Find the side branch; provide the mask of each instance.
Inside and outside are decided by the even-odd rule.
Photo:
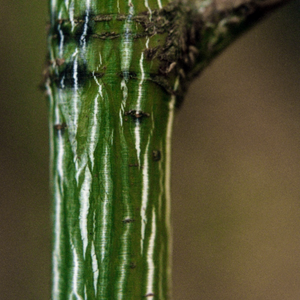
[[[258,22],[271,11],[278,7],[288,3],[288,0],[220,0],[207,1],[191,0],[185,2],[182,8],[187,16],[184,28],[181,32],[181,36],[180,40],[182,40],[180,60],[181,67],[179,73],[181,77],[181,83],[182,91],[185,91],[192,80],[196,76],[210,63],[210,61],[229,45],[242,33],[250,28]],[[181,103],[180,98],[177,103]]]

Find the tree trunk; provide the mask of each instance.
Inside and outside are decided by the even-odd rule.
[[[141,299],[145,297],[153,299],[170,299],[170,261],[171,257],[170,224],[170,148],[174,106],[179,105],[192,78],[201,72],[206,65],[240,33],[275,3],[270,1],[240,1],[234,5],[229,1],[192,1],[184,4],[176,1],[170,3],[165,0],[126,1],[112,0],[101,1],[89,0],[51,0],[51,25],[49,39],[49,49],[50,55],[46,86],[50,101],[50,122],[52,177],[54,205],[53,279],[52,300],[77,299]]]

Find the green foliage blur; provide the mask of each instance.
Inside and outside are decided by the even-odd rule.
[[[184,103],[175,120],[173,138],[172,191],[172,207],[174,243],[173,275],[174,281],[173,300],[208,300],[253,300],[300,300],[300,58],[300,1],[296,0],[285,6],[246,34],[220,55],[192,85]],[[10,300],[19,299],[46,300],[50,298],[51,222],[51,199],[49,190],[47,100],[38,88],[46,55],[46,39],[47,1],[16,1],[0,0],[1,45],[0,50],[1,69],[0,76],[0,172],[1,176],[0,191],[1,214],[0,221],[0,298]]]

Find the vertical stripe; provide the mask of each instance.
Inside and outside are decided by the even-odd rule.
[[[151,19],[152,13],[152,11],[150,7],[149,6],[148,0],[144,0],[145,5],[148,10],[149,14],[149,18]]]
[[[155,248],[156,228],[156,217],[155,208],[153,208],[152,213],[151,236],[150,234],[148,249],[147,250],[147,276],[146,291],[146,295],[149,294],[155,294],[154,288],[155,268],[155,260],[154,262],[155,256],[154,257]]]
[[[54,11],[55,13],[57,9],[57,0],[50,0],[50,11],[53,13],[51,14],[52,20],[52,24],[54,23],[54,19],[55,15]]]
[[[79,257],[76,251],[76,249],[73,243],[71,242],[72,243],[73,257],[72,261],[73,263],[73,269],[72,288],[72,293],[69,298],[71,300],[75,299],[72,297],[74,296],[76,300],[84,300],[80,295],[78,289],[79,286],[82,286],[79,283],[80,280],[84,280],[80,277],[79,272],[80,274],[80,262]]]
[[[117,5],[118,13],[120,13],[120,0],[117,0]]]
[[[95,244],[96,243],[92,242],[91,255],[92,261],[93,279],[94,288],[95,292],[95,296],[97,297],[97,294],[98,290],[97,290],[99,274],[99,269],[97,257],[95,246]],[[94,210],[93,219],[93,233],[94,231],[93,239],[95,242],[96,236],[96,219],[95,221],[96,214]]]
[[[66,5],[67,8],[69,12],[69,17],[71,24],[72,28],[72,32],[73,32],[75,27],[74,12],[75,6],[74,8],[74,3],[75,2],[71,1],[71,4]]]
[[[147,216],[146,214],[147,212],[149,192],[149,164],[148,160],[149,152],[150,139],[149,137],[144,156],[142,174],[142,201],[140,214],[141,216],[141,254],[143,254],[143,248],[145,235],[145,231],[147,222]]]
[[[172,96],[171,100],[169,103],[169,115],[167,124],[166,139],[166,152],[165,165],[166,163],[165,171],[166,169],[165,176],[165,182],[166,202],[166,227],[170,229],[170,187],[171,157],[171,146],[172,128],[174,116],[174,109],[176,98],[175,96]]]
[[[123,97],[123,100],[122,98],[119,114],[119,118],[121,130],[123,130],[123,118],[125,110],[127,100],[128,96],[128,90],[125,79],[124,78],[121,82],[121,85],[120,85]]]
[[[137,112],[142,111],[142,98],[144,95],[144,90],[143,92],[144,87],[143,82],[144,84],[145,76],[145,72],[143,64],[144,60],[144,52],[142,52],[140,59],[140,63],[139,63],[141,75],[141,79],[139,83],[138,94],[138,95],[136,107]],[[140,120],[136,119],[135,124],[135,141],[137,154],[138,162],[139,166],[141,166],[140,158],[141,150],[141,128]],[[148,37],[146,43],[146,48],[148,48],[149,41]]]
[[[165,170],[165,182],[166,204],[166,214],[165,218],[166,222],[166,228],[168,232],[168,236],[172,236],[170,220],[171,216],[171,194],[170,190],[171,182],[170,184],[171,174],[171,143],[173,123],[174,116],[174,112],[176,97],[172,95],[169,105],[169,116],[167,124],[166,139],[166,154],[165,165],[166,163]],[[168,262],[167,279],[168,277],[168,291],[171,287],[171,262]],[[168,250],[169,251],[168,255],[169,261],[172,256],[172,244],[170,240]],[[179,77],[177,77],[174,86],[174,91],[176,91],[178,87],[179,83]]]
[[[61,250],[62,246],[61,241],[62,234],[61,223],[63,197],[64,191],[63,182],[64,174],[63,167],[64,141],[62,135],[60,131],[58,131],[57,142],[57,158],[56,165],[54,165],[56,172],[54,176],[54,189],[55,193],[54,196],[55,200],[54,215],[54,228],[55,232],[54,239],[53,262],[53,288],[52,292],[55,297],[59,297],[60,291],[60,281],[62,276],[60,266],[62,258],[61,257]],[[55,107],[55,124],[59,124],[57,109],[59,108]]]
[[[99,296],[103,297],[106,293],[108,282],[108,276],[109,258],[110,252],[106,250],[110,244],[111,240],[111,234],[112,220],[110,217],[112,213],[112,202],[113,186],[111,168],[111,163],[110,165],[111,157],[111,151],[108,138],[105,138],[104,146],[102,155],[101,164],[103,170],[101,173],[101,183],[102,187],[100,203],[100,209],[101,217],[100,222],[101,226],[99,231],[100,235],[99,248],[98,252],[100,259],[99,285],[100,284]]]
[[[73,90],[74,96],[73,108],[74,112],[74,127],[76,131],[74,132],[77,132],[78,123],[79,113],[79,108],[78,89],[78,48],[76,48],[75,51],[72,56],[74,57],[73,73],[74,85],[74,92]]]
[[[80,189],[79,197],[80,207],[79,221],[80,225],[81,238],[83,243],[83,257],[85,258],[88,242],[88,217],[90,202],[89,204],[90,198],[90,194],[92,179],[91,173],[87,165],[86,165],[84,173],[84,180],[82,185]]]
[[[91,160],[92,170],[93,170],[95,162],[95,157],[94,153],[97,145],[98,145],[100,133],[99,134],[100,128],[100,122],[101,124],[100,115],[101,111],[100,110],[101,105],[99,105],[99,101],[103,101],[103,98],[102,85],[96,77],[93,71],[93,77],[95,81],[99,88],[98,87],[98,92],[96,97],[94,101],[94,105],[91,110],[91,112],[93,115],[92,124],[91,128],[89,132],[89,136],[87,140],[89,154],[90,162]]]
[[[134,8],[132,3],[130,7],[130,2],[128,2],[129,9],[129,13],[126,20],[124,24],[124,32],[121,47],[120,46],[121,52],[121,69],[123,73],[125,80],[129,80],[129,70],[131,62],[132,57],[133,45],[133,35],[132,33],[134,29],[132,19],[134,12]]]
[[[162,215],[162,206],[163,196],[165,191],[164,187],[165,171],[161,162],[159,165],[159,185],[158,206],[158,219],[159,224],[163,224],[163,219],[164,221],[165,216]],[[160,249],[158,258],[159,260],[158,264],[159,268],[159,273],[157,276],[159,285],[158,286],[159,296],[158,294],[158,299],[163,299],[163,278],[165,274],[165,270],[164,255],[163,255],[165,250],[163,244]],[[160,145],[160,149],[163,149],[163,145],[161,140]]]
[[[159,9],[162,9],[162,5],[161,0],[157,0]]]
[[[100,252],[101,262],[102,264],[107,254],[105,249],[106,245],[109,241],[108,221],[108,217],[109,213],[108,208],[109,202],[111,199],[111,188],[110,190],[111,180],[110,168],[109,164],[110,152],[108,151],[108,147],[109,146],[105,145],[105,150],[103,154],[103,161],[102,165],[104,169],[102,180],[105,182],[103,182],[104,188],[104,199],[100,199],[102,200],[102,206],[101,210],[102,214],[101,231],[101,250]]]
[[[60,37],[59,52],[59,57],[62,58],[63,58],[64,46],[64,35],[62,30],[61,29],[61,24],[58,24],[58,30]],[[61,19],[61,13],[60,11],[58,18]]]
[[[88,28],[90,13],[90,0],[86,0],[86,4],[85,21],[83,31],[83,32],[80,38],[80,44],[82,45],[82,49],[84,53],[86,50],[86,37]]]

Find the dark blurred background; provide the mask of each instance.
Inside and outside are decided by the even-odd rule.
[[[183,106],[176,116],[173,136],[172,203],[174,242],[173,276],[174,280],[173,300],[208,300],[300,300],[300,22],[300,1],[296,0],[277,11],[238,40],[213,62],[209,68],[192,84]],[[0,17],[1,35],[0,58],[1,69],[0,76],[0,196],[0,299],[50,300],[50,252],[51,238],[48,157],[48,133],[46,100],[38,89],[46,51],[45,24],[47,20],[47,1],[35,0],[12,1],[0,0]]]

